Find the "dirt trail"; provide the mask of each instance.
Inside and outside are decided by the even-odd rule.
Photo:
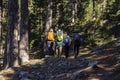
[[[41,59],[34,59],[29,61],[29,63],[27,63],[21,66],[22,67],[12,68],[5,70],[0,71],[0,80],[120,80],[120,45],[119,40],[114,42],[109,43],[104,46],[94,49],[91,54],[80,55],[77,59],[72,58],[66,59],[63,57],[61,58],[49,57]],[[113,45],[112,47],[110,46],[110,47],[107,45]]]

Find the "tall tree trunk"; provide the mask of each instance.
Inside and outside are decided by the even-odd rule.
[[[21,63],[28,62],[29,60],[29,53],[28,49],[29,51],[28,37],[28,0],[21,0],[21,15],[20,28],[20,55]]]
[[[46,18],[45,30],[45,34],[44,47],[44,52],[46,52],[46,47],[47,49],[46,45],[47,46],[46,42],[47,38],[47,33],[49,29],[52,25],[52,7],[53,3],[52,0],[48,0],[47,15]]]
[[[16,0],[8,0],[8,22],[7,29],[6,42],[5,53],[3,65],[5,68],[18,66],[18,38],[17,40],[18,34],[18,30],[17,32],[18,26],[18,1]]]
[[[2,0],[0,0],[0,54],[2,54]]]
[[[63,0],[61,0],[60,3],[60,26],[63,30],[64,24],[64,6],[63,8],[64,4],[63,6]]]
[[[93,20],[97,19],[96,18],[96,13],[95,6],[96,8],[95,4],[95,0],[92,0],[93,4]]]
[[[64,24],[63,20],[64,21],[63,6],[63,0],[59,0],[57,1],[56,14],[56,21],[57,21],[56,25],[56,29],[61,28],[62,28]]]
[[[56,10],[56,28],[55,26],[56,30],[57,30],[60,24],[59,25],[60,13],[60,7],[59,9],[60,5],[59,0],[57,1]]]
[[[75,19],[77,15],[77,7],[76,0],[72,0],[72,14],[71,21],[72,19],[71,24],[71,25],[74,31]]]

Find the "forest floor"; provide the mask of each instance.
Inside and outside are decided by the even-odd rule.
[[[78,58],[76,59],[73,58],[73,55],[72,55],[67,59],[63,57],[59,58],[52,57],[48,57],[40,59],[32,59],[27,63],[21,66],[21,67],[6,69],[8,70],[1,70],[0,73],[0,80],[120,80],[120,39],[116,39],[118,40],[113,41],[96,48],[87,54],[81,53],[80,54]]]

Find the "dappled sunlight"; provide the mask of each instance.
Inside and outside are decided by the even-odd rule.
[[[1,23],[0,27],[2,31],[0,33],[0,48],[1,46],[5,53],[6,54],[0,55],[0,80],[120,80],[120,24],[119,19],[120,13],[119,8],[120,0],[40,0],[23,0],[19,1],[9,0],[0,0],[2,1],[0,5],[1,11],[0,15],[1,19]],[[52,42],[48,38],[48,34],[49,28],[53,28],[54,33],[52,37],[54,36],[53,40],[55,43],[55,48],[53,48],[54,44],[49,47],[48,42]],[[63,40],[58,40],[58,36],[57,32],[60,28],[63,32]],[[73,36],[74,32],[80,34],[82,38],[80,43],[78,38]],[[13,59],[16,58],[16,62],[21,65],[12,67]],[[68,33],[70,39],[67,42],[67,47],[65,43],[66,39],[66,33]],[[63,47],[63,53],[59,54],[60,50],[55,50],[59,47]],[[78,45],[78,49],[79,50],[75,51],[75,45]],[[14,50],[17,55],[11,55]],[[4,65],[11,68],[4,69]],[[60,41],[61,42],[60,46],[56,44]],[[52,56],[48,55],[52,52]]]
[[[102,54],[104,55],[98,55],[94,54],[96,55],[92,55],[88,57],[87,58],[87,59],[100,60],[110,57],[114,55],[116,54],[111,54],[109,55],[105,54],[107,55]]]
[[[99,64],[98,66],[102,68],[107,71],[111,71],[115,69],[115,67],[113,66],[108,66],[108,64]]]
[[[111,57],[115,56],[115,54],[110,54],[109,56],[108,52],[106,55],[101,55],[99,54],[96,58],[98,59],[95,59],[95,58],[94,54],[93,54],[86,56],[80,56],[76,59],[72,58],[67,59],[63,57],[59,58],[55,57],[48,57],[40,59],[32,59],[27,63],[26,63],[20,67],[16,68],[12,68],[12,72],[10,74],[7,70],[6,73],[3,71],[5,73],[5,77],[6,77],[19,80],[22,78],[33,79],[44,79],[49,78],[53,80],[69,80],[75,78],[85,80],[106,80],[106,76],[107,77],[115,73],[113,71],[117,69],[120,66],[118,65],[114,66],[109,66],[109,63],[104,63],[101,61],[105,61],[109,62],[105,59],[107,59]],[[18,75],[20,76],[22,77],[18,77]],[[89,57],[92,56],[91,58]],[[112,80],[111,78],[110,80]]]
[[[9,69],[1,70],[0,73],[0,80],[11,80],[11,76],[14,74],[15,70],[11,68],[7,68]]]
[[[16,67],[5,69],[6,70],[1,70],[0,73],[0,77],[4,77],[0,80],[12,80],[12,77],[16,76],[14,74],[18,75],[15,73],[18,71],[22,71],[20,72],[24,71],[27,72],[25,71],[30,72],[34,71],[39,72],[41,70],[42,70],[39,66],[46,64],[45,63],[44,59],[32,59],[34,60],[29,60],[29,62],[25,63],[24,64],[20,66],[15,68]],[[14,79],[17,80],[21,80],[18,78]],[[36,68],[37,68],[37,69],[36,70]]]
[[[98,78],[90,78],[92,79],[88,79],[91,80],[101,80]]]
[[[114,48],[105,48],[105,51],[98,53],[94,53],[88,54],[90,53],[84,53],[88,51],[88,49],[85,49],[81,48],[79,54],[78,58],[76,59],[74,59],[74,55],[71,51],[69,58],[67,60],[62,54],[61,58],[60,58],[53,56],[46,56],[43,58],[39,59],[35,59],[35,57],[36,53],[40,54],[39,50],[38,52],[34,53],[30,52],[32,53],[30,54],[33,58],[30,59],[29,62],[27,62],[20,66],[20,67],[10,69],[12,70],[11,72],[6,70],[7,71],[0,71],[4,73],[3,75],[1,72],[1,77],[2,77],[19,80],[23,78],[26,79],[44,79],[48,79],[48,78],[52,80],[67,80],[74,79],[91,80],[107,80],[108,77],[112,78],[109,80],[114,80],[112,75],[115,75],[119,69],[120,65],[119,64],[120,56],[117,50],[119,50],[119,46],[115,46],[114,44]],[[103,49],[100,50],[103,50],[104,48]],[[20,76],[22,77],[19,77]]]

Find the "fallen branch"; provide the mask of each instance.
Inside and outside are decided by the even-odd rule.
[[[89,69],[93,67],[91,66],[88,67],[84,69],[80,70],[79,70],[73,73],[71,79],[69,80],[76,80],[77,77],[80,73]]]
[[[76,80],[76,79],[80,73],[87,70],[96,66],[97,67],[96,65],[99,63],[96,63],[92,65],[87,67],[88,68],[81,69],[73,73],[70,80]]]

